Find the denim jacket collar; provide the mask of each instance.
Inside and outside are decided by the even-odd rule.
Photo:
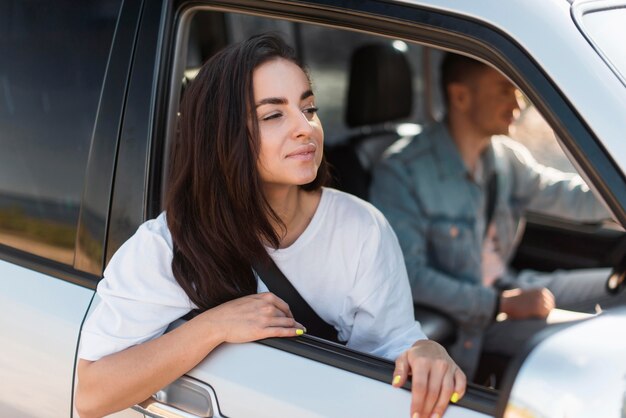
[[[434,146],[440,178],[444,179],[447,177],[472,179],[473,177],[465,164],[453,139],[450,134],[445,122],[437,123],[433,128],[435,134],[430,137],[439,139],[434,142]],[[484,178],[488,178],[496,170],[495,165],[495,158],[493,144],[491,143],[481,156],[484,173]]]

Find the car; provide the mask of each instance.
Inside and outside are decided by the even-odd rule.
[[[434,70],[444,51],[458,52],[486,62],[507,76],[524,93],[529,109],[548,131],[536,145],[538,150],[553,149],[558,157],[548,156],[545,163],[577,171],[614,215],[614,221],[587,225],[531,213],[514,266],[549,271],[557,268],[614,267],[607,287],[621,292],[626,268],[626,142],[623,137],[626,118],[626,61],[623,47],[626,2],[619,0],[525,0],[460,2],[451,0],[195,0],[127,1],[117,0],[61,1],[3,0],[0,4],[0,222],[0,416],[12,417],[77,417],[73,407],[77,350],[82,324],[98,301],[95,291],[107,261],[140,224],[161,212],[168,145],[175,136],[179,99],[201,63],[222,47],[262,31],[280,31],[310,69],[326,134],[328,155],[335,164],[336,186],[368,198],[364,189],[372,165],[389,144],[415,134],[442,111]],[[243,344],[223,344],[187,374],[139,405],[113,415],[120,417],[220,417],[407,416],[411,389],[390,386],[394,363],[311,335]],[[626,310],[618,308],[584,320],[552,327],[528,342],[521,354],[506,365],[485,362],[488,377],[497,371],[498,383],[471,383],[463,400],[449,407],[444,417],[626,417],[625,375]],[[350,60],[362,46],[385,45],[406,54],[410,75],[409,104],[386,103],[391,113],[370,115],[349,97],[350,84],[369,66],[350,69]],[[449,319],[418,306],[415,311],[428,335],[446,345],[455,340],[455,326]]]

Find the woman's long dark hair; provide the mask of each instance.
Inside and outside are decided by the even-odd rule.
[[[200,309],[205,310],[232,299],[256,292],[257,286],[251,267],[251,263],[268,261],[268,256],[264,243],[277,248],[279,244],[279,233],[273,229],[271,221],[282,224],[263,195],[261,179],[257,170],[257,161],[259,153],[259,131],[253,92],[253,71],[263,63],[279,58],[287,59],[303,68],[296,59],[294,52],[281,38],[273,34],[263,34],[227,47],[206,62],[185,92],[180,109],[180,133],[172,145],[165,205],[168,226],[174,242],[172,269],[177,281],[189,297]],[[318,190],[327,180],[329,171],[323,158],[316,179],[311,183],[301,186],[304,190]]]

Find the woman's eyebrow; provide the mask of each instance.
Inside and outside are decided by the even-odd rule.
[[[312,90],[310,89],[304,92],[303,92],[300,98],[301,101],[306,99],[314,95]]]
[[[283,97],[269,97],[261,100],[256,104],[256,108],[260,107],[260,106],[268,104],[279,105],[283,105],[288,103],[287,99]],[[300,97],[301,101],[306,99],[312,96],[314,96],[313,91],[310,89],[302,93]]]
[[[288,102],[286,98],[272,97],[268,97],[270,98],[265,98],[259,101],[256,105],[257,108],[263,105],[269,104],[278,105],[283,105],[288,103],[286,102]]]

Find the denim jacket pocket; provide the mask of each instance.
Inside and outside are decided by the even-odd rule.
[[[466,222],[451,220],[439,220],[432,223],[429,229],[428,256],[429,258],[428,263],[434,268],[453,277],[474,277],[479,266],[473,256],[476,253],[474,239],[470,227]]]

